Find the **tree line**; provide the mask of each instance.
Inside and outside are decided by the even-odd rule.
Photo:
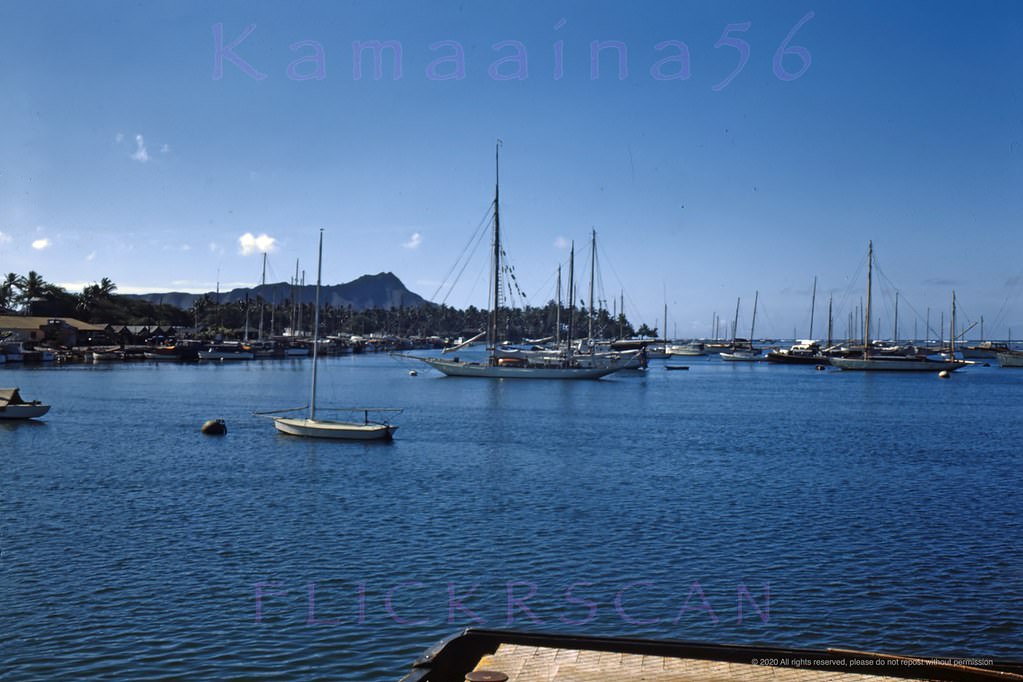
[[[261,327],[265,337],[286,332],[312,335],[316,305],[285,300],[271,304],[261,297],[221,304],[210,293],[196,298],[187,311],[168,304],[157,304],[116,294],[117,284],[105,277],[76,294],[47,281],[38,272],[32,271],[23,277],[9,272],[0,284],[0,313],[72,318],[95,324],[158,325],[191,328],[206,334],[223,334],[228,337],[256,336]],[[349,306],[322,305],[320,309],[320,335],[358,335],[383,334],[404,337],[468,337],[487,329],[490,311],[470,306],[464,309],[429,303],[419,307],[397,307],[356,310]],[[552,301],[545,305],[500,309],[499,330],[505,339],[516,341],[557,336],[558,305]],[[604,308],[593,314],[593,336],[599,338],[657,337],[657,330],[643,325],[635,330],[624,315],[613,316]],[[572,315],[563,307],[561,313],[562,337],[566,336],[571,323],[577,338],[586,335],[590,322],[588,311],[577,308]]]

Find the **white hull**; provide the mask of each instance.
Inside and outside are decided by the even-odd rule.
[[[688,357],[705,355],[707,351],[702,343],[691,343],[693,344],[668,345],[665,349],[670,356],[679,356]]]
[[[949,361],[907,358],[840,358],[834,357],[829,359],[832,365],[844,370],[875,371],[928,371],[933,372],[952,371],[961,367],[966,363],[957,360]]]
[[[175,362],[179,360],[179,356],[175,354],[169,354],[149,352],[144,352],[145,360],[167,362]]]
[[[301,419],[297,418],[274,418],[275,429],[283,433],[296,436],[340,440],[387,440],[392,438],[393,433],[398,427],[393,425]]]
[[[730,353],[719,353],[720,358],[725,361],[732,362],[758,362],[766,358],[762,355],[752,353],[748,351],[737,351]]]
[[[417,358],[448,376],[486,378],[555,379],[599,379],[624,367],[617,364],[607,367],[525,367],[497,366],[478,363],[454,361],[436,358]]]
[[[997,357],[1000,367],[1011,367],[1015,368],[1019,367],[1023,367],[1023,353],[1018,353],[1013,352],[1009,353],[997,353]]]
[[[0,419],[29,419],[39,417],[45,415],[51,407],[47,405],[14,404],[0,409]]]

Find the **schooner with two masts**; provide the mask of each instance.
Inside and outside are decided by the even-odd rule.
[[[629,358],[603,363],[599,366],[587,366],[579,362],[570,347],[565,355],[530,357],[502,357],[498,351],[501,280],[501,260],[502,256],[499,205],[499,161],[500,141],[495,148],[495,187],[493,229],[492,279],[490,285],[490,312],[487,332],[487,342],[490,352],[485,362],[475,362],[433,357],[415,357],[448,376],[487,378],[562,379],[597,379],[624,368],[628,364]]]
[[[948,358],[943,360],[931,359],[925,356],[885,355],[871,352],[870,326],[871,314],[873,250],[871,240],[868,244],[867,289],[864,328],[864,341],[862,357],[830,357],[831,364],[844,370],[885,371],[952,371],[968,363],[954,358],[955,348],[955,306],[953,293],[952,334]]]

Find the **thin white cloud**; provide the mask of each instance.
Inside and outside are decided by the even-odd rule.
[[[421,245],[422,241],[422,235],[418,232],[414,232],[407,241],[402,244],[403,247],[407,249],[417,249]]]
[[[118,132],[115,136],[115,143],[119,143],[123,142],[124,138],[124,134],[120,132]]]
[[[90,262],[94,260],[97,254],[98,253],[94,250],[87,255],[86,254],[85,260]]]
[[[94,282],[57,282],[56,285],[70,292],[80,291],[86,287],[96,283]],[[119,286],[117,290],[121,290]]]
[[[182,244],[180,248],[182,252],[187,252],[191,250],[192,249],[191,245],[187,244]]]
[[[570,244],[569,240],[562,236],[558,236],[553,243],[553,246],[558,249],[564,249],[569,248]]]
[[[165,143],[161,146],[160,151],[161,153],[166,154],[170,152],[170,145]]]
[[[12,242],[12,237],[4,232],[0,231],[0,244]]]
[[[52,245],[51,239],[46,238],[42,238],[33,241],[31,245],[33,249],[38,250],[44,250]]]
[[[223,249],[218,243],[214,242],[209,242],[208,247],[209,251],[213,253],[223,253]]]
[[[268,253],[273,252],[276,248],[276,239],[264,233],[256,237],[251,233],[246,233],[238,238],[240,255],[250,255],[254,253]]]
[[[141,134],[136,134],[135,138],[136,144],[136,151],[131,155],[131,159],[144,163],[148,161],[150,157],[146,148],[143,135]]]

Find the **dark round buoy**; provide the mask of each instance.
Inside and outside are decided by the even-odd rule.
[[[819,364],[814,368],[818,371],[823,371],[827,368],[824,365],[820,364]]]
[[[201,433],[208,435],[225,435],[227,432],[226,422],[222,419],[216,419],[212,420],[209,420],[204,423],[201,428]]]

